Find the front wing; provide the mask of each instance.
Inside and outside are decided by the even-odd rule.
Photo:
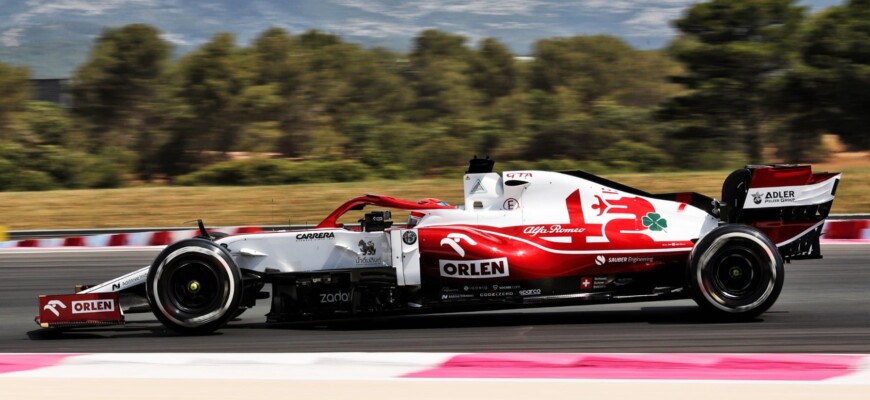
[[[39,314],[34,320],[43,328],[61,328],[112,325],[124,324],[124,315],[121,309],[118,293],[114,292],[107,293],[84,293],[57,295],[40,295],[39,300]]]

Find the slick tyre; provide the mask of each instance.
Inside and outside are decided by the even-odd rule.
[[[185,335],[207,334],[224,326],[236,313],[241,302],[243,293],[240,272],[226,249],[206,239],[196,238],[181,241],[171,245],[161,252],[149,269],[146,286],[148,300],[154,314],[160,322],[172,330]]]
[[[756,229],[748,226],[735,224],[720,226],[709,233],[697,243],[691,254],[688,269],[688,284],[692,297],[699,306],[716,318],[728,320],[747,320],[758,316],[773,305],[781,292],[784,281],[783,261],[775,244],[765,235]]]

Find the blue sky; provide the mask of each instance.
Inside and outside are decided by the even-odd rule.
[[[488,35],[501,38],[522,54],[534,40],[542,37],[565,36],[580,34],[612,34],[623,38],[639,48],[654,48],[663,46],[674,33],[668,22],[679,16],[693,0],[345,0],[0,0],[0,46],[18,46],[37,36],[27,34],[38,28],[50,29],[52,25],[66,20],[103,26],[140,22],[152,23],[165,31],[165,38],[181,46],[196,45],[206,40],[215,32],[225,30],[237,33],[242,40],[249,39],[268,26],[277,25],[296,32],[317,28],[341,34],[350,40],[390,47],[407,47],[410,38],[424,28],[435,28],[463,34],[475,41]],[[817,9],[841,3],[834,0],[801,0],[801,4]]]

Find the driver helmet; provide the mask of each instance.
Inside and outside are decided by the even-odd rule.
[[[446,202],[436,198],[425,198],[418,200],[417,204],[424,205],[431,205],[446,206],[450,206],[450,204]]]

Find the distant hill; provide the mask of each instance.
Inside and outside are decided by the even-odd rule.
[[[679,15],[693,0],[374,0],[300,0],[286,1],[244,0],[211,0],[193,1],[171,0],[14,0],[3,2],[0,12],[0,61],[30,66],[36,78],[67,77],[86,57],[93,40],[105,26],[117,26],[137,22],[152,24],[165,32],[165,38],[176,46],[176,53],[182,53],[206,41],[216,32],[227,31],[235,33],[242,45],[270,26],[281,26],[296,34],[314,28],[340,34],[347,40],[367,46],[381,46],[396,50],[410,49],[412,38],[422,29],[435,28],[465,35],[474,42],[485,37],[496,37],[521,55],[530,53],[532,42],[542,38],[583,34],[609,34],[619,36],[638,48],[659,48],[668,42],[674,33],[668,22]],[[836,4],[836,0],[806,0],[802,2],[816,7]]]

